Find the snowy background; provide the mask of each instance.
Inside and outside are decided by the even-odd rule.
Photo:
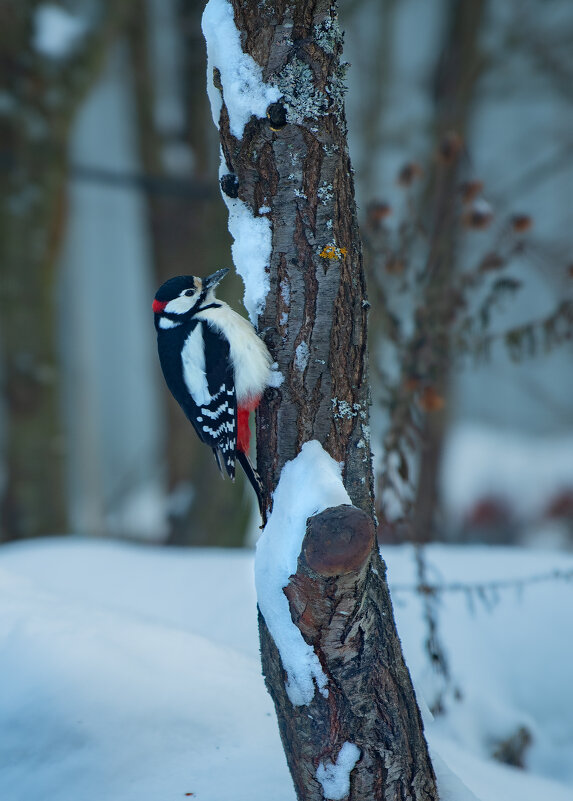
[[[295,801],[271,703],[260,672],[252,553],[244,550],[170,549],[70,538],[6,545],[0,552],[0,796],[3,800],[86,801],[168,801],[192,797],[202,801]],[[508,548],[433,546],[427,552],[430,581],[443,586],[466,584],[466,592],[452,587],[441,594],[438,610],[439,635],[449,658],[451,687],[445,694],[446,713],[432,722],[428,710],[444,682],[428,663],[420,596],[415,593],[416,571],[413,549],[403,546],[383,548],[400,636],[426,720],[426,727],[443,801],[569,801],[573,796],[573,557],[539,551]],[[502,742],[524,728],[532,739],[525,751],[526,771],[500,764],[491,757]],[[569,575],[567,580],[527,582],[530,577],[551,575],[556,570]],[[524,579],[524,584],[492,590],[491,582]]]

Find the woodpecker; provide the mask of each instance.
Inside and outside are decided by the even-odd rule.
[[[212,447],[219,469],[223,472],[222,464],[228,475],[234,480],[236,459],[240,463],[255,491],[263,519],[262,488],[260,477],[248,456],[250,440],[249,413],[258,406],[263,392],[270,382],[272,359],[266,347],[249,322],[215,296],[215,288],[230,270],[224,268],[207,277],[179,276],[166,281],[158,290],[152,303],[160,363],[167,386],[194,428],[201,441]]]

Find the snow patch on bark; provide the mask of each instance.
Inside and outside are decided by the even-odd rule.
[[[361,753],[360,749],[354,744],[350,742],[345,742],[342,746],[335,763],[327,764],[321,761],[318,766],[316,772],[316,778],[321,785],[323,790],[324,797],[330,801],[340,801],[348,796],[350,791],[350,774],[360,757]]]
[[[246,203],[238,198],[230,198],[223,194],[229,213],[228,229],[234,240],[231,250],[234,265],[244,284],[243,302],[252,324],[256,326],[258,316],[262,313],[270,285],[268,269],[272,250],[272,230],[270,220],[264,216],[255,216]],[[221,174],[227,172],[222,158],[221,163]]]
[[[238,139],[242,138],[245,126],[252,116],[264,118],[269,105],[279,99],[280,95],[278,88],[264,82],[260,65],[248,54],[242,51],[240,33],[235,24],[233,8],[229,0],[209,0],[203,13],[202,28],[207,46],[207,89],[214,121],[218,128],[223,101],[228,111],[230,132]],[[252,323],[256,324],[258,316],[262,313],[270,285],[268,273],[272,247],[272,230],[270,220],[263,215],[270,211],[270,207],[262,206],[257,216],[240,198],[222,194],[229,211],[229,230],[234,240],[232,251],[234,264],[244,283],[244,304]],[[231,170],[221,153],[220,179]]]
[[[231,133],[238,139],[242,138],[245,126],[252,115],[264,119],[268,105],[279,99],[280,93],[277,88],[264,82],[262,76],[262,69],[250,55],[243,52],[239,32],[234,21],[233,7],[228,0],[209,0],[203,14],[202,28],[207,44],[207,88],[214,121],[218,127],[223,98],[228,110]],[[214,85],[214,69],[218,70],[221,89]]]
[[[340,465],[324,450],[318,441],[311,441],[304,444],[299,454],[285,465],[273,497],[273,510],[257,545],[255,564],[255,579],[259,607],[279,652],[288,677],[286,688],[291,703],[296,706],[310,704],[317,688],[327,697],[327,680],[314,649],[305,640],[291,618],[288,600],[283,590],[288,585],[290,576],[296,573],[298,560],[306,530],[306,519],[329,507],[352,503],[342,482]]]

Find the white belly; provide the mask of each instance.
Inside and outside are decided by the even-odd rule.
[[[230,356],[234,370],[236,395],[238,405],[245,404],[250,400],[260,396],[269,384],[270,378],[272,359],[266,347],[249,322],[231,309],[227,304],[222,303],[220,308],[209,309],[196,315],[197,319],[204,320],[213,328],[221,333],[230,342]]]

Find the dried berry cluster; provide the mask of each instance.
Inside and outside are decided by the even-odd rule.
[[[397,174],[398,199],[395,208],[382,197],[367,207],[363,236],[371,300],[375,312],[370,316],[375,341],[384,341],[384,361],[373,359],[373,380],[378,372],[378,397],[388,416],[378,491],[379,516],[387,525],[390,506],[394,528],[410,534],[418,462],[428,415],[444,413],[447,395],[445,378],[453,366],[462,366],[490,358],[494,346],[500,343],[514,360],[533,356],[573,338],[573,300],[563,300],[547,317],[505,330],[500,325],[499,311],[514,301],[523,284],[524,261],[539,259],[539,247],[532,238],[533,220],[526,212],[500,216],[489,201],[483,182],[472,177],[457,181],[467,168],[463,142],[457,134],[449,133],[438,146],[433,164],[424,167],[415,161],[405,164]],[[429,215],[427,200],[440,184],[449,186],[449,194],[442,202],[440,218]],[[447,184],[448,175],[456,178]]]

